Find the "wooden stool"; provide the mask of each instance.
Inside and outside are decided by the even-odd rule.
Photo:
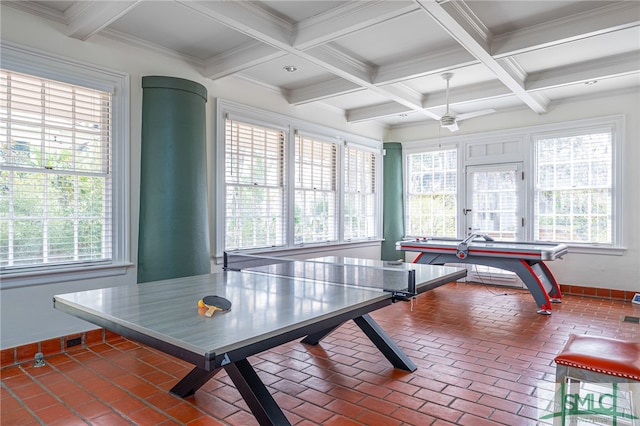
[[[556,367],[556,383],[561,384],[561,401],[556,400],[556,412],[561,415],[554,419],[554,425],[578,424],[576,417],[577,411],[567,410],[565,395],[580,395],[581,382],[599,384],[614,384],[613,388],[624,392],[625,405],[627,410],[624,414],[630,415],[634,420],[629,424],[636,425],[640,417],[640,342],[631,342],[586,335],[570,335],[569,339],[561,352],[555,357]],[[577,402],[587,403],[587,396],[582,400],[573,398],[574,409]],[[617,390],[612,393],[616,399]],[[585,393],[587,386],[591,387],[595,385],[585,385]]]

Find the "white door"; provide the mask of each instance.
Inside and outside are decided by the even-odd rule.
[[[523,237],[523,182],[522,163],[511,163],[507,164],[497,164],[470,166],[466,168],[466,205],[464,209],[465,217],[465,232],[467,236],[473,233],[480,234],[485,234],[496,240],[507,241],[521,241]]]
[[[496,240],[507,241],[522,241],[524,221],[523,214],[524,208],[522,163],[510,163],[508,164],[495,164],[466,167],[466,181],[465,232],[467,236],[473,234],[485,234]],[[525,287],[515,273],[491,267],[480,265],[467,265],[468,272],[467,280],[481,283]]]

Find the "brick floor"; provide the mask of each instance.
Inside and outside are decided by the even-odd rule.
[[[537,424],[537,401],[552,399],[555,366],[552,359],[565,343],[570,333],[599,335],[628,340],[640,340],[640,325],[621,321],[622,316],[640,316],[640,308],[627,301],[601,299],[568,295],[562,304],[555,305],[552,316],[538,315],[532,296],[525,290],[491,287],[475,284],[451,283],[418,297],[415,303],[398,303],[373,313],[376,320],[419,367],[413,374],[394,370],[353,322],[345,324],[313,348],[294,341],[251,358],[252,364],[290,421],[297,425],[426,425]],[[1,373],[1,425],[131,425],[252,425],[257,423],[227,375],[222,371],[191,397],[182,400],[167,392],[191,368],[188,364],[126,339],[111,338],[107,343],[97,342],[76,351],[46,357],[46,367],[34,368],[31,362],[2,368]],[[59,339],[52,339],[47,345],[58,346]]]

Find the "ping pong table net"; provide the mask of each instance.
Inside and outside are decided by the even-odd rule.
[[[353,287],[378,290],[391,293],[391,297],[395,300],[409,300],[417,294],[415,270],[397,265],[381,266],[366,264],[367,260],[357,259],[350,259],[343,262],[318,259],[305,260],[288,258],[225,252],[224,257],[224,269],[227,270],[278,276]]]

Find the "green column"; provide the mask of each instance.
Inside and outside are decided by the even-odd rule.
[[[403,183],[402,160],[402,146],[400,143],[390,142],[384,144],[385,153],[383,163],[383,192],[384,196],[383,203],[383,235],[384,239],[381,249],[381,256],[382,260],[396,260],[404,258],[404,253],[400,251],[396,251],[395,244],[404,237]]]
[[[206,87],[194,82],[177,78],[157,76],[142,77],[143,89],[140,194],[140,212],[138,250],[138,283],[208,273],[210,269],[205,124],[207,93]]]

